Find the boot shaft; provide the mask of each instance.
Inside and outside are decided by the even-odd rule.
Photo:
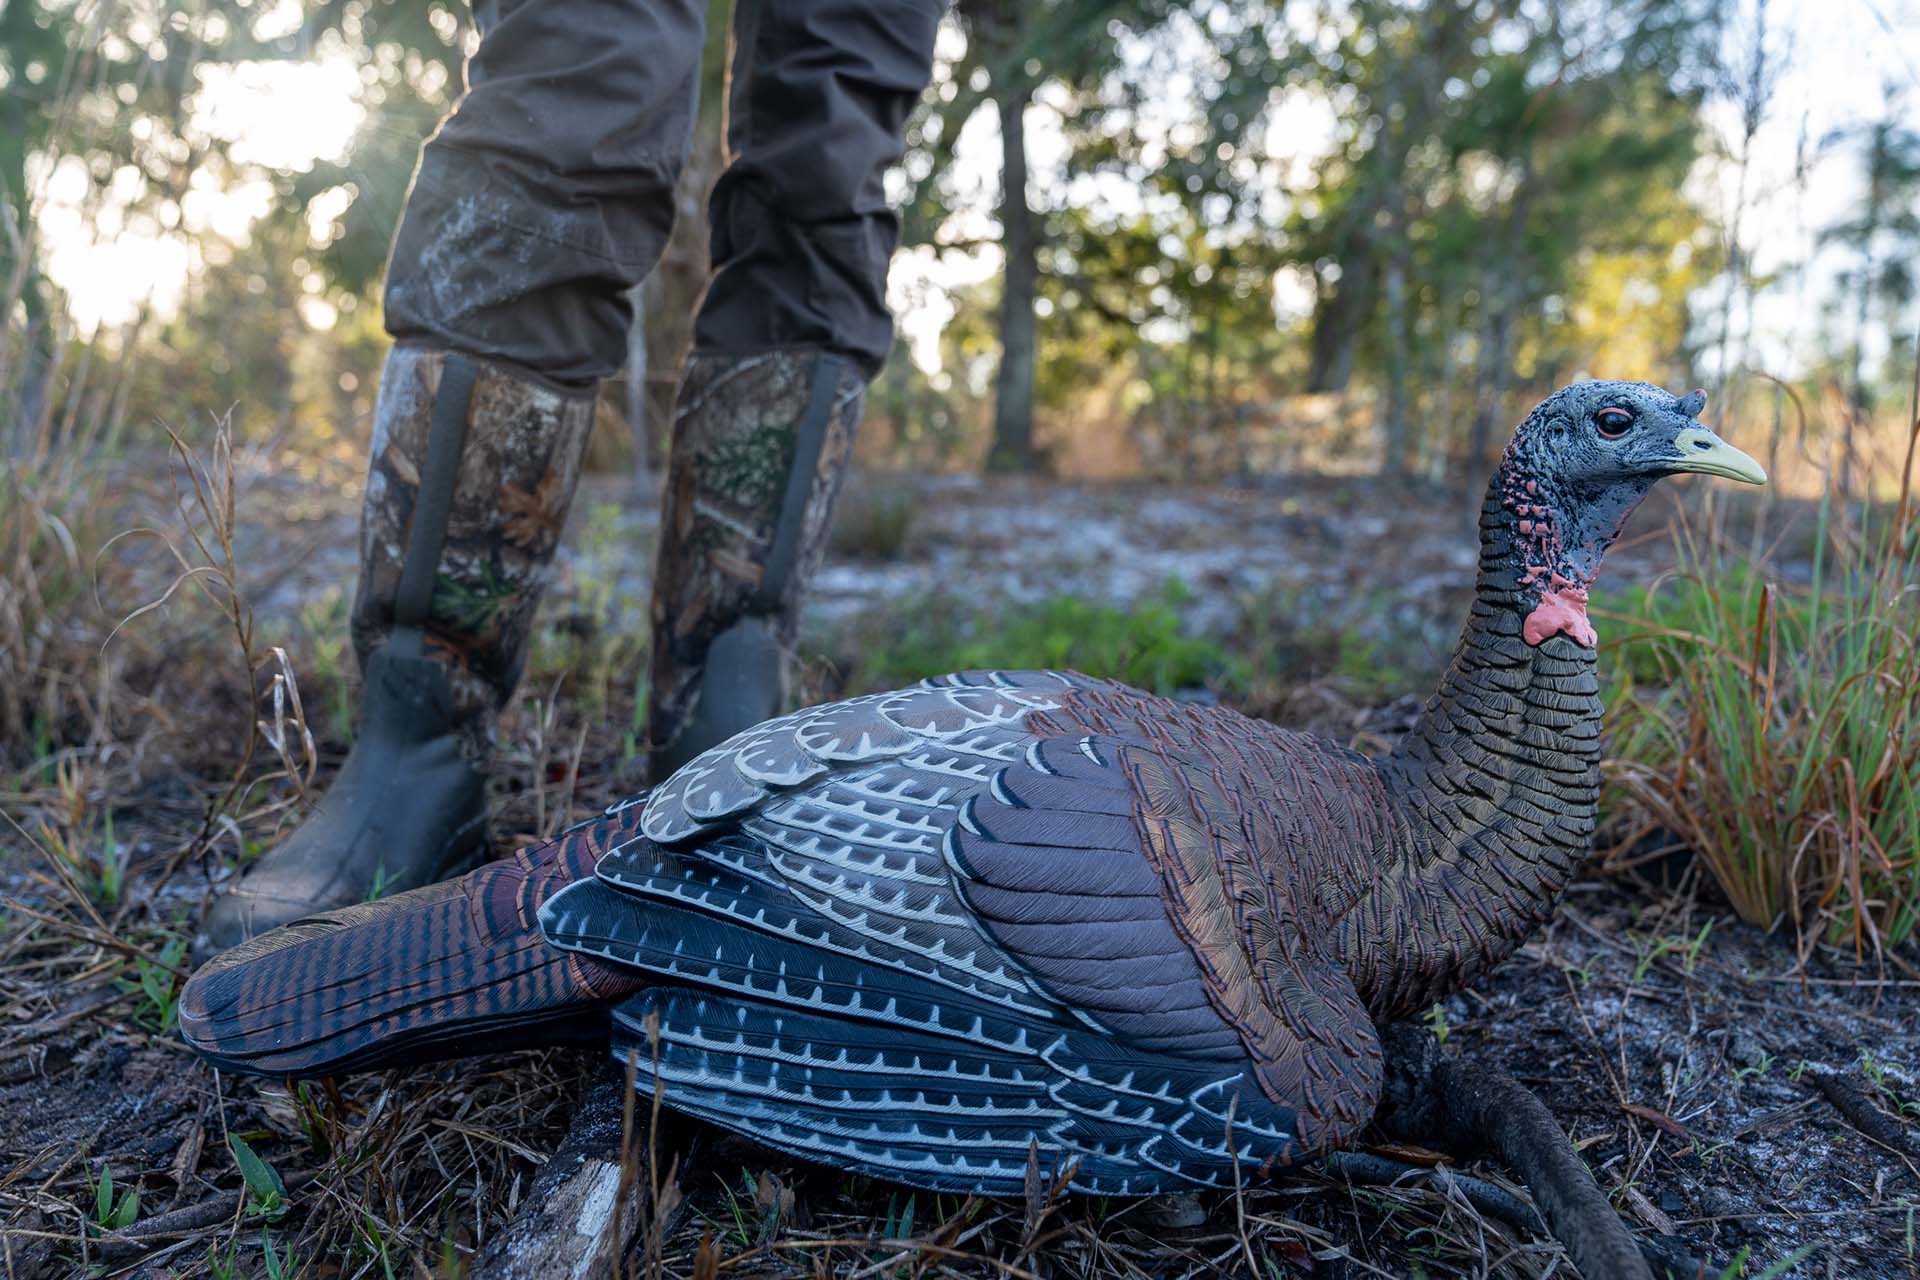
[[[445,665],[456,720],[467,749],[476,763],[486,755],[496,714],[511,694],[524,664],[529,630],[573,496],[596,404],[593,391],[564,392],[503,367],[428,348],[397,346],[388,355],[377,402],[360,531],[361,572],[352,614],[353,640],[362,668],[398,626],[418,630],[423,654]]]
[[[864,399],[866,376],[850,359],[812,350],[782,350],[743,356],[697,354],[689,359],[678,397],[654,583],[649,714],[650,771],[656,780],[715,743],[781,710],[788,658],[794,641],[801,595],[825,556],[834,501],[851,454]]]

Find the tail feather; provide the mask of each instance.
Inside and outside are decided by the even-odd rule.
[[[606,1034],[608,1005],[638,990],[644,982],[607,964],[552,948],[541,938],[537,918],[540,903],[566,885],[590,875],[599,856],[637,827],[638,808],[582,825],[547,844],[477,869],[462,878],[311,917],[257,937],[217,957],[194,974],[181,995],[182,1036],[197,1053],[225,1069],[261,1075],[326,1075]]]

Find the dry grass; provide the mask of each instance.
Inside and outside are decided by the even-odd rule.
[[[1645,592],[1631,621],[1640,630],[1624,642],[1630,678],[1616,691],[1613,713],[1615,759],[1608,770],[1626,807],[1673,832],[1691,848],[1742,917],[1765,928],[1785,923],[1807,944],[1821,937],[1913,970],[1900,953],[1920,925],[1920,536],[1910,487],[1920,420],[1916,415],[1900,472],[1899,500],[1886,508],[1854,500],[1831,484],[1820,507],[1811,565],[1803,582],[1764,552],[1734,548],[1711,510],[1702,524],[1680,527],[1680,571]],[[1627,844],[1644,832],[1627,825]]]

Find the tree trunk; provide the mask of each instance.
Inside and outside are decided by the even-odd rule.
[[[1039,221],[1028,203],[1027,186],[1028,173],[1024,134],[1024,111],[1032,96],[1033,87],[1023,81],[995,94],[1002,135],[1002,191],[999,213],[1005,259],[1003,300],[1000,329],[1002,355],[996,391],[992,469],[1026,471],[1034,467],[1033,412],[1036,346],[1035,303],[1038,273]]]
[[[633,310],[633,319],[628,332],[628,354],[624,410],[633,440],[633,480],[635,493],[643,498],[652,491],[653,457],[651,414],[647,389],[650,366],[648,343],[648,311],[645,301],[645,281],[631,289],[628,294]]]
[[[1525,249],[1525,232],[1536,190],[1530,151],[1521,152],[1519,180],[1503,223],[1502,236],[1487,258],[1482,281],[1481,301],[1486,317],[1476,369],[1474,417],[1471,424],[1463,479],[1471,485],[1478,484],[1496,440],[1497,420],[1512,371],[1513,329],[1530,269]]]
[[[1495,426],[1511,371],[1511,337],[1517,291],[1512,277],[1489,269],[1483,282],[1482,303],[1486,310],[1475,374],[1475,407],[1470,429],[1464,473],[1470,478],[1481,475],[1493,443]]]
[[[1409,387],[1410,343],[1407,284],[1411,263],[1397,198],[1390,232],[1392,241],[1385,266],[1384,305],[1387,330],[1385,346],[1386,398],[1382,435],[1383,455],[1381,469],[1386,477],[1395,482],[1405,480],[1409,447],[1410,392]]]
[[[1378,266],[1372,246],[1364,236],[1356,236],[1341,259],[1341,273],[1338,280],[1322,284],[1315,308],[1310,345],[1310,361],[1306,390],[1310,392],[1343,392],[1351,379],[1358,336],[1371,310]]]

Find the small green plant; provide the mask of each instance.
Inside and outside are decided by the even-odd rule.
[[[268,1280],[291,1280],[299,1271],[291,1243],[282,1251],[276,1249],[271,1239],[270,1232],[262,1228],[262,1243],[265,1271]]]
[[[115,1188],[110,1167],[103,1162],[98,1179],[93,1183],[94,1199],[93,1221],[98,1228],[108,1231],[117,1231],[130,1225],[137,1219],[139,1208],[139,1191],[137,1185],[127,1189],[116,1203]]]
[[[1890,1065],[1882,1061],[1868,1049],[1862,1049],[1860,1057],[1861,1070],[1878,1094],[1900,1115],[1920,1115],[1920,1103],[1903,1097],[1895,1086]]]
[[[750,1247],[753,1242],[752,1225],[757,1217],[754,1206],[755,1180],[750,1172],[743,1168],[740,1172],[741,1183],[739,1192],[722,1177],[717,1177],[726,1200],[728,1212],[732,1222],[732,1234],[741,1247]]]
[[[105,904],[116,907],[123,898],[128,851],[121,848],[115,836],[112,810],[108,809],[102,814],[101,847],[99,857],[98,888],[100,897]]]
[[[350,631],[347,597],[343,589],[333,588],[304,604],[299,611],[298,619],[311,676],[323,693],[327,714],[327,733],[350,742],[353,730],[352,676],[348,669],[347,653]]]
[[[1719,1273],[1717,1280],[1777,1280],[1788,1273],[1815,1252],[1818,1246],[1810,1244],[1771,1264],[1761,1271],[1748,1275],[1747,1263],[1751,1253],[1751,1246],[1743,1246],[1736,1254],[1725,1269]]]
[[[186,942],[176,935],[164,944],[156,961],[142,954],[134,959],[138,987],[143,999],[137,1020],[150,1030],[163,1035],[171,1034],[178,1028],[178,1001],[181,982],[178,974],[186,954]]]
[[[1637,985],[1651,968],[1662,956],[1672,953],[1681,956],[1683,971],[1691,977],[1713,923],[1709,919],[1695,936],[1671,935],[1656,938],[1630,933],[1628,937],[1635,950],[1636,960],[1632,981]]]
[[[1451,1033],[1447,1010],[1442,1004],[1436,1003],[1423,1016],[1423,1021],[1434,1036],[1437,1043],[1443,1048]]]
[[[382,1274],[390,1280],[396,1275],[389,1253],[388,1241],[378,1222],[370,1212],[363,1211],[356,1226],[357,1233],[369,1251],[370,1259],[380,1264]]]
[[[237,1134],[229,1135],[229,1144],[248,1194],[244,1212],[246,1216],[273,1221],[285,1215],[289,1206],[284,1182],[275,1170],[255,1153],[245,1139]]]
[[[633,761],[639,753],[644,742],[649,702],[648,697],[648,682],[643,663],[635,668],[633,696],[627,726],[623,732],[620,763],[623,767]]]
[[[894,1194],[889,1196],[888,1207],[882,1232],[883,1238],[897,1240],[909,1239],[912,1235],[916,1208],[916,1196],[910,1192],[902,1205]]]
[[[391,880],[388,872],[383,863],[376,867],[375,875],[370,883],[363,901],[370,902],[377,901],[386,896],[391,888]]]

